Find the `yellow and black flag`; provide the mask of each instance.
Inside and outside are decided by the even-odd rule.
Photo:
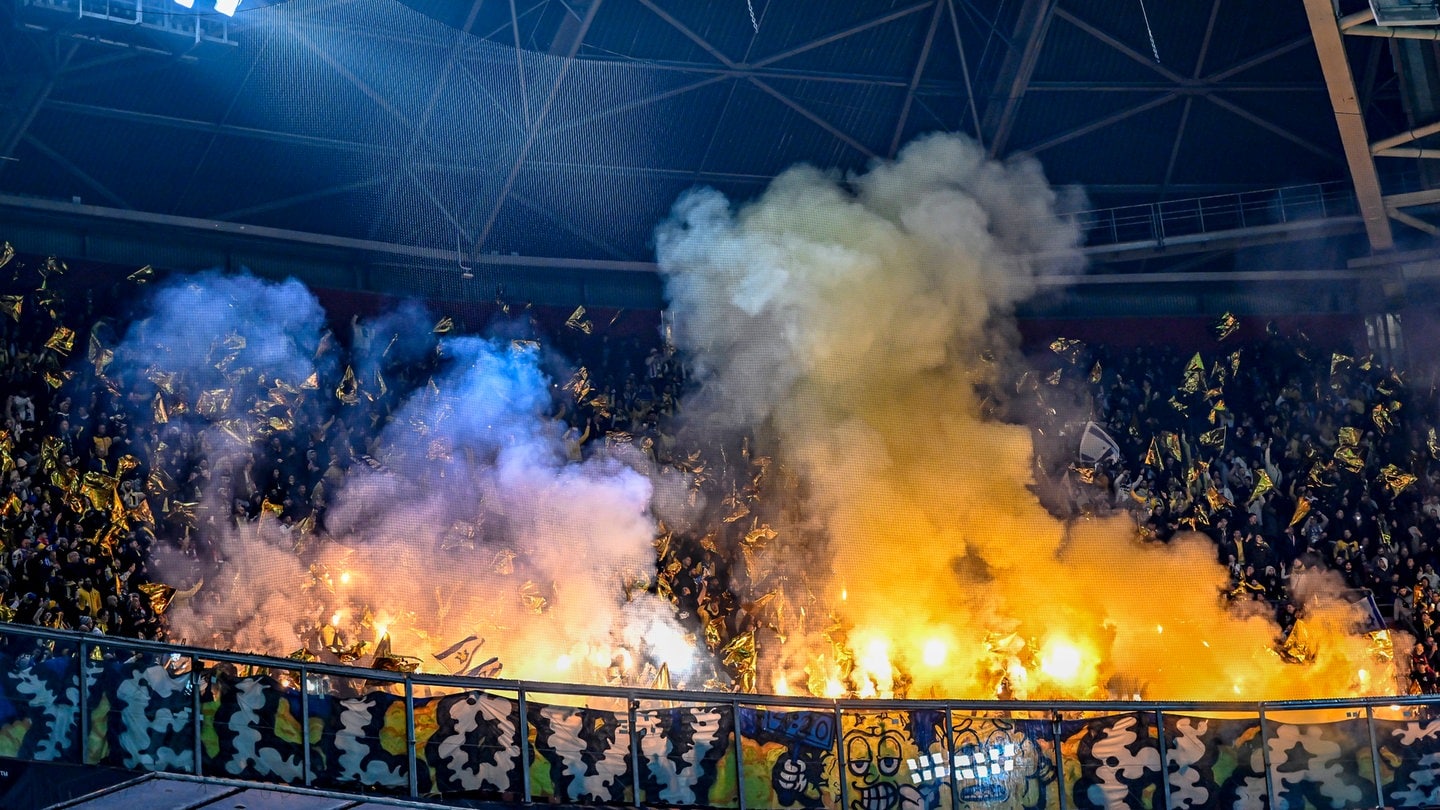
[[[1234,334],[1239,329],[1240,323],[1238,319],[1231,312],[1226,312],[1221,317],[1214,328],[1216,332],[1218,341],[1222,341]]]

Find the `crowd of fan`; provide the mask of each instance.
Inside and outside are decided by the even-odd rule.
[[[1209,534],[1231,576],[1227,599],[1270,601],[1283,631],[1289,632],[1305,606],[1296,603],[1293,585],[1306,569],[1328,568],[1338,573],[1354,601],[1391,625],[1416,639],[1410,656],[1413,690],[1440,691],[1437,624],[1440,620],[1440,450],[1428,418],[1437,408],[1435,380],[1415,380],[1377,359],[1314,347],[1301,333],[1285,336],[1272,332],[1241,346],[1221,343],[1196,355],[1167,346],[1117,351],[1056,343],[1051,361],[1056,393],[1084,406],[1117,446],[1119,456],[1095,464],[1051,462],[1039,471],[1059,483],[1071,501],[1091,510],[1132,510],[1143,533],[1161,542],[1184,530]],[[1290,647],[1285,652],[1304,657],[1306,649]]]
[[[1416,689],[1439,691],[1436,627],[1440,608],[1440,472],[1434,438],[1422,416],[1434,412],[1436,392],[1374,360],[1318,350],[1300,337],[1271,334],[1239,344],[1217,344],[1198,358],[1170,347],[1123,350],[1059,341],[1042,358],[1053,365],[1014,380],[1018,400],[1033,395],[1043,425],[1036,435],[1063,436],[1079,408],[1113,437],[1116,453],[1097,463],[1072,463],[1074,430],[1065,451],[1040,446],[1036,470],[1061,496],[1054,509],[1133,510],[1142,532],[1162,543],[1184,529],[1208,533],[1233,577],[1226,599],[1271,601],[1284,630],[1296,621],[1290,583],[1307,567],[1332,567],[1358,597],[1372,593],[1388,620],[1418,639],[1410,663]],[[326,503],[351,464],[366,463],[370,437],[404,398],[434,372],[432,359],[384,369],[392,383],[334,419],[312,400],[288,413],[295,426],[261,438],[246,462],[214,470],[202,441],[150,407],[153,390],[134,391],[105,377],[100,341],[87,350],[86,337],[103,316],[90,295],[80,307],[56,300],[0,320],[0,371],[4,395],[0,501],[0,617],[17,622],[143,638],[165,638],[164,610],[173,591],[148,568],[159,546],[193,558],[197,569],[220,558],[206,525],[273,518],[302,531],[323,531]],[[632,442],[655,461],[706,477],[698,454],[679,451],[667,430],[686,383],[684,365],[657,337],[592,334],[571,324],[545,337],[561,353],[585,364],[555,401],[574,455],[588,442]],[[716,549],[741,547],[711,537],[667,537],[659,545],[660,589],[701,626],[712,649],[739,650],[758,613],[736,608],[746,596],[726,588],[737,562]],[[766,527],[748,515],[768,463],[745,450],[745,464],[718,465],[716,530],[763,540]],[[80,337],[64,352],[52,345],[61,320]],[[320,380],[319,391],[335,390],[344,380]]]

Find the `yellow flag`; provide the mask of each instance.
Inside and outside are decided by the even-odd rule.
[[[1303,521],[1309,513],[1311,509],[1311,499],[1308,497],[1301,497],[1297,503],[1295,511],[1288,525],[1290,527],[1294,527]]]
[[[454,323],[452,318],[448,316],[443,316],[432,329],[433,334],[447,334],[454,330]]]
[[[0,295],[0,313],[8,315],[15,321],[19,322],[21,317],[23,305],[23,295]]]
[[[1161,437],[1165,447],[1176,461],[1182,461],[1182,457],[1181,446],[1177,435],[1170,432],[1164,432]]]
[[[1220,427],[1201,434],[1199,438],[1201,445],[1212,448],[1221,448],[1224,446],[1226,437],[1226,428]]]
[[[1274,489],[1273,481],[1265,470],[1261,469],[1256,471],[1256,479],[1254,488],[1247,504],[1253,503]]]
[[[1416,476],[1402,470],[1393,464],[1388,464],[1381,469],[1379,478],[1391,492],[1392,497],[1397,496],[1405,489],[1412,485],[1417,480]]]
[[[1197,352],[1188,363],[1184,372],[1183,382],[1179,390],[1190,395],[1197,392],[1204,386],[1205,370],[1202,356]]]
[[[75,336],[74,330],[62,326],[57,328],[45,344],[45,347],[54,351],[62,355],[68,355],[73,348]]]
[[[347,366],[342,379],[335,391],[336,398],[346,405],[354,405],[359,402],[358,383],[352,367]]]
[[[1345,447],[1357,447],[1362,436],[1358,428],[1346,426],[1339,429],[1337,435],[1339,445]]]
[[[1219,321],[1214,327],[1217,335],[1217,340],[1222,341],[1234,334],[1239,329],[1240,323],[1238,319],[1231,312],[1226,312],[1221,317]]]
[[[1152,437],[1152,439],[1143,462],[1147,466],[1157,468],[1161,467],[1156,438]]]
[[[568,328],[575,329],[582,332],[587,335],[592,333],[593,325],[590,320],[585,318],[586,310],[584,306],[579,306],[570,316],[565,324]]]
[[[1349,356],[1333,352],[1331,361],[1330,374],[1332,378],[1353,365],[1353,358]]]
[[[1073,364],[1077,361],[1084,345],[1081,341],[1062,337],[1058,337],[1049,344],[1049,348],[1055,353]]]
[[[155,272],[151,265],[147,265],[127,275],[127,280],[137,284],[143,284],[153,279]]]
[[[0,245],[0,268],[4,267],[14,258],[15,251],[12,245],[7,241]]]
[[[1387,434],[1395,427],[1393,415],[1402,405],[1398,402],[1393,401],[1388,404],[1380,403],[1376,404],[1372,410],[1372,419],[1383,436]]]
[[[1353,473],[1359,473],[1363,468],[1365,463],[1364,459],[1354,446],[1342,446],[1336,449],[1334,457],[1337,462],[1346,469]]]

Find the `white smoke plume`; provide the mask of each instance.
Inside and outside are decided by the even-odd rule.
[[[551,383],[532,344],[459,336],[436,339],[425,312],[413,306],[357,326],[358,341],[349,363],[323,330],[325,313],[302,285],[206,274],[158,290],[148,317],[134,324],[117,354],[116,375],[148,383],[173,414],[159,440],[203,458],[211,471],[196,531],[219,563],[167,552],[158,559],[161,575],[184,585],[203,575],[207,582],[193,598],[178,601],[168,615],[174,639],[282,655],[321,644],[352,651],[359,640],[374,646],[388,633],[394,654],[419,657],[428,671],[467,672],[495,657],[504,676],[546,680],[641,682],[663,664],[682,682],[697,662],[671,606],[643,591],[656,574],[650,478],[639,459],[603,449],[572,462],[562,423],[549,416]],[[231,499],[240,492],[252,453],[303,440],[305,431],[339,418],[359,427],[330,433],[329,455],[357,457],[342,476],[340,464],[326,476],[328,511],[317,535],[304,534],[266,513],[255,523],[229,521]],[[431,379],[401,394],[390,420],[381,419],[385,373],[396,364],[434,368]],[[272,412],[256,406],[273,390],[296,426],[271,425]],[[354,368],[357,394],[346,404],[334,391],[338,368]],[[203,409],[195,405],[208,388],[226,405]]]

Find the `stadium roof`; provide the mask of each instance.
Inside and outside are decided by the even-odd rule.
[[[803,161],[844,170],[861,168],[921,133],[946,129],[972,134],[996,155],[1034,154],[1055,184],[1083,186],[1093,207],[1142,204],[1326,182],[1350,191],[1346,155],[1303,1],[1109,2],[1102,0],[727,0],[703,3],[656,0],[245,0],[234,18],[218,17],[207,0],[189,11],[168,0],[13,0],[0,15],[0,194],[403,246],[455,270],[489,256],[595,261],[598,268],[634,269],[653,259],[651,234],[679,193],[697,184],[715,185],[737,199],[752,196],[785,167]],[[1433,42],[1346,38],[1366,121],[1376,138],[1433,121],[1424,80],[1436,76]],[[1382,178],[1390,190],[1426,189],[1422,159],[1386,162]]]

